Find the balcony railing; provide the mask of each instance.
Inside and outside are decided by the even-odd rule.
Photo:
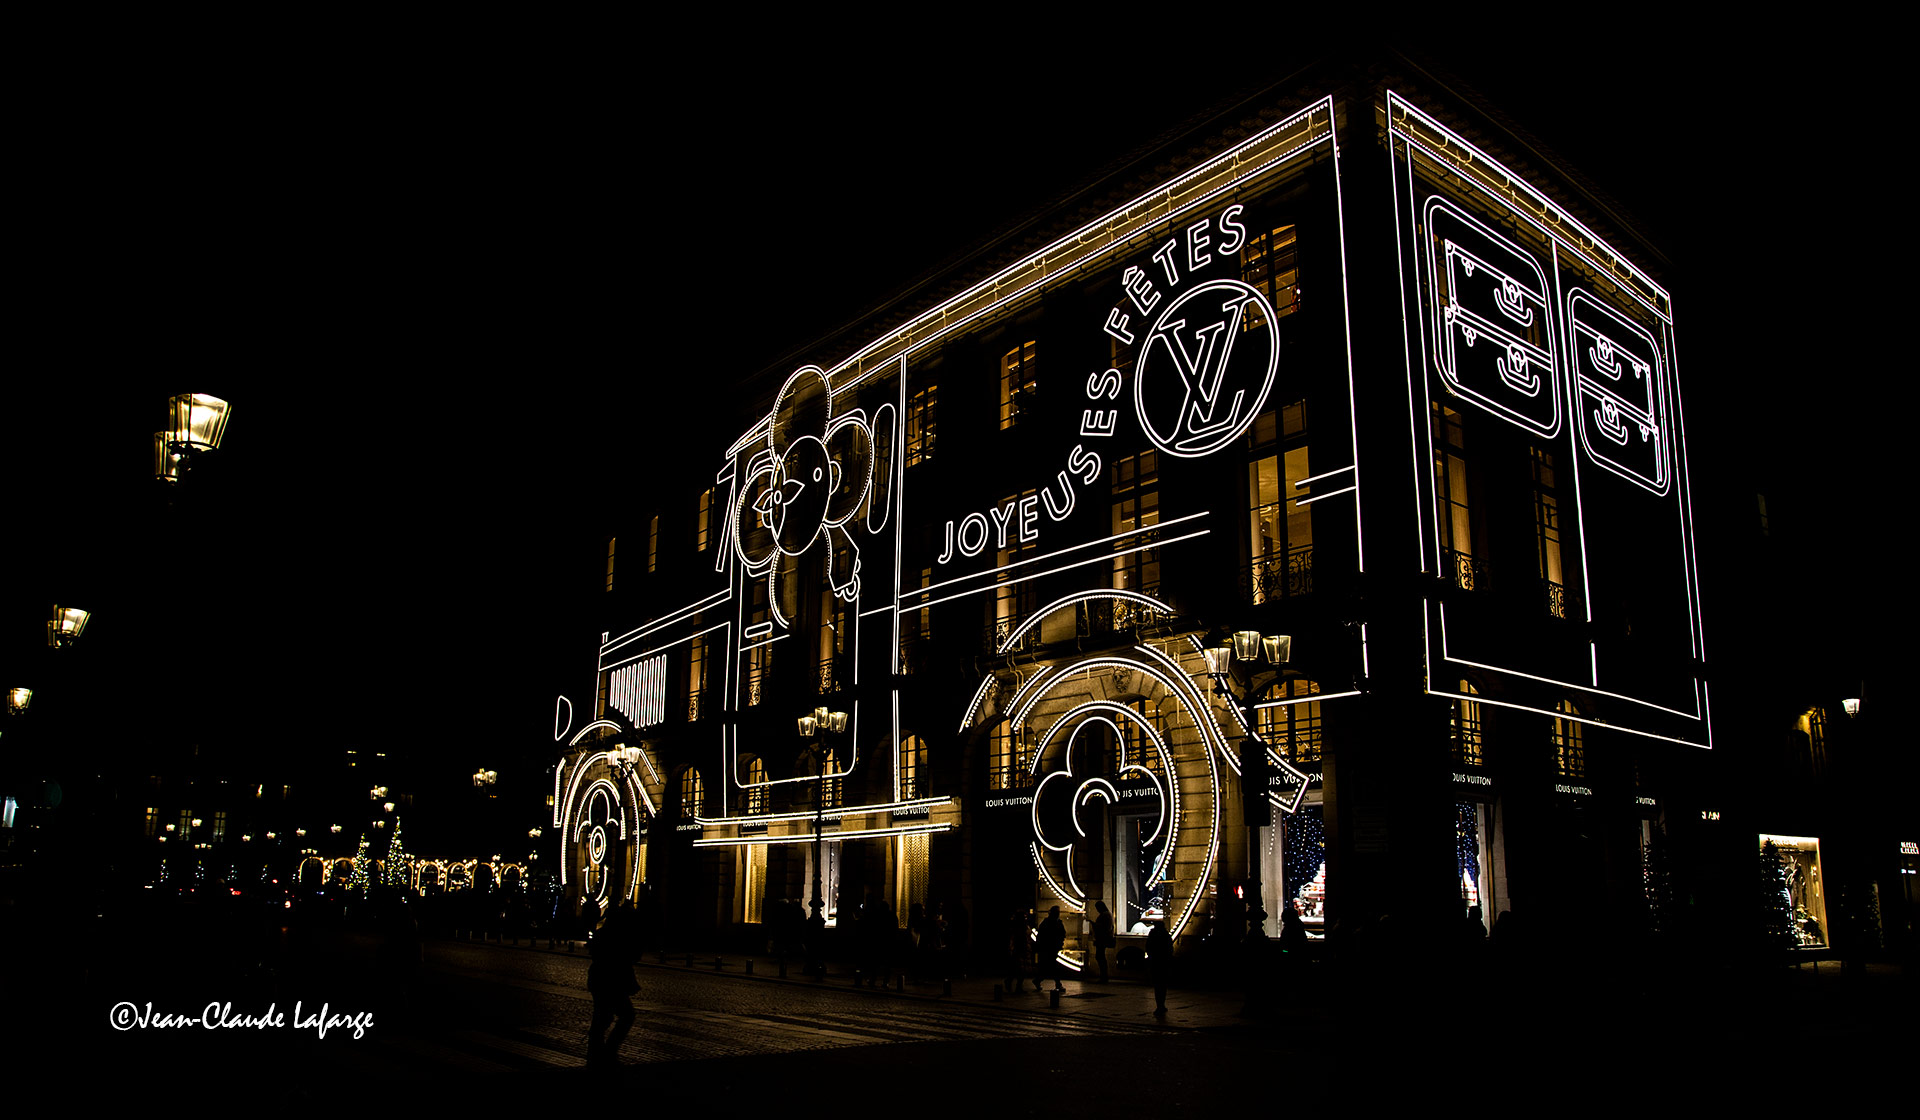
[[[1254,558],[1249,574],[1251,600],[1256,604],[1278,599],[1310,595],[1313,591],[1313,550],[1310,544],[1287,549],[1284,555],[1277,553]]]
[[[1486,576],[1486,561],[1475,558],[1470,553],[1445,548],[1442,553],[1442,576],[1462,590],[1471,591],[1484,587]]]

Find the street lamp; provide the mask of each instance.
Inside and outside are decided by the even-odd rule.
[[[191,466],[193,457],[219,448],[231,410],[227,401],[206,394],[192,393],[173,397],[168,401],[168,428],[154,435],[155,477],[167,483],[178,482]]]
[[[8,690],[7,695],[7,710],[9,715],[18,715],[24,713],[30,705],[33,694],[33,689],[22,687],[15,687]]]
[[[822,705],[813,712],[797,718],[798,735],[807,740],[807,749],[816,764],[816,808],[814,828],[811,918],[824,922],[825,905],[822,886],[824,798],[826,793],[825,778],[825,763],[827,752],[824,741],[826,735],[844,732],[848,717],[846,712],[831,711]]]
[[[1209,674],[1215,682],[1215,692],[1235,704],[1247,733],[1240,745],[1243,816],[1248,835],[1248,930],[1258,929],[1264,934],[1264,916],[1258,830],[1272,822],[1268,795],[1267,745],[1256,734],[1255,706],[1272,689],[1299,675],[1289,668],[1292,638],[1288,635],[1264,635],[1255,630],[1240,630],[1228,635],[1218,632],[1209,636],[1204,652]]]
[[[90,612],[76,608],[64,608],[55,603],[52,609],[52,616],[48,622],[48,646],[58,649],[71,646],[81,637],[90,619]]]

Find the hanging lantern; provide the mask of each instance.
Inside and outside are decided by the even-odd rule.
[[[64,608],[56,604],[52,609],[52,616],[48,624],[48,643],[50,647],[63,648],[73,644],[82,634],[90,619],[90,612],[76,608]]]

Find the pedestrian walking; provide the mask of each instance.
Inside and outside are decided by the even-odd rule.
[[[618,1051],[636,1019],[631,997],[639,988],[634,972],[640,941],[636,914],[625,900],[616,906],[600,929],[591,933],[587,946],[592,959],[588,972],[588,987],[594,1003],[587,1048],[588,1067],[599,1068],[618,1064]]]
[[[1163,1017],[1166,1013],[1166,999],[1172,964],[1173,947],[1171,938],[1163,921],[1152,923],[1147,936],[1146,947],[1150,980],[1154,988],[1156,1006],[1155,1017]]]
[[[1060,918],[1060,907],[1050,907],[1048,918],[1040,924],[1038,940],[1039,966],[1035,979],[1036,990],[1041,988],[1041,975],[1051,976],[1056,991],[1064,991],[1064,985],[1061,980],[1059,956],[1063,949],[1066,933],[1064,925]]]
[[[1095,901],[1096,913],[1092,932],[1100,983],[1106,983],[1110,980],[1106,955],[1107,950],[1116,944],[1114,920],[1105,901]]]

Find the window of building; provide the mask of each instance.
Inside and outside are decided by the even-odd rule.
[[[1302,492],[1296,485],[1309,477],[1308,447],[1305,442],[1304,402],[1298,402],[1264,413],[1256,421],[1253,432],[1254,456],[1248,464],[1251,599],[1255,604],[1312,593],[1312,526],[1310,508],[1296,503]]]
[[[156,807],[146,807],[144,835],[151,840],[158,835],[158,811]]]
[[[937,385],[930,385],[913,393],[908,403],[905,438],[905,466],[910,468],[932,458],[935,445],[937,410]]]
[[[926,779],[927,749],[925,742],[917,736],[910,736],[902,742],[900,749],[900,796],[905,799],[927,796],[924,784]]]
[[[758,706],[766,694],[771,672],[772,643],[763,637],[746,649],[746,706]],[[748,633],[758,632],[770,621],[769,588],[766,579],[754,579],[749,582],[748,603]]]
[[[1298,243],[1297,228],[1286,224],[1249,237],[1241,253],[1242,280],[1262,293],[1272,306],[1277,317],[1288,317],[1300,308]],[[1252,330],[1262,325],[1263,316],[1255,309],[1250,309],[1243,322],[1243,330]]]
[[[606,544],[604,590],[611,592],[614,587],[615,559],[616,551],[616,537],[609,537]]]
[[[1161,757],[1148,731],[1149,726],[1157,726],[1157,718],[1148,712],[1145,699],[1139,699],[1128,704],[1138,718],[1119,722],[1122,733],[1116,742],[1115,775],[1121,774],[1127,766],[1141,767],[1157,775],[1165,773]]]
[[[705,552],[711,544],[710,519],[714,494],[714,489],[710,487],[701,492],[697,500],[696,513],[696,551]]]
[[[656,571],[658,558],[660,518],[657,514],[649,519],[647,565],[647,571],[651,573]]]
[[[689,820],[693,819],[701,812],[703,804],[703,785],[699,771],[691,766],[682,772],[680,782],[680,818]]]
[[[1112,531],[1116,536],[1159,525],[1160,503],[1157,453],[1150,450],[1114,462],[1110,472],[1112,489]],[[1159,549],[1150,548],[1114,556],[1112,563],[1112,587],[1157,597],[1160,584]],[[1120,541],[1121,547],[1133,547],[1141,541]]]
[[[910,609],[901,613],[901,672],[910,674],[920,668],[922,660],[930,646],[931,631],[930,624],[931,607],[923,604],[916,609]],[[924,590],[931,586],[933,579],[933,569],[924,567],[920,573],[917,587]]]
[[[1478,695],[1477,690],[1468,682],[1463,680],[1458,683],[1460,698],[1454,701],[1450,722],[1450,743],[1453,760],[1456,764],[1475,767],[1484,766],[1480,708],[1479,701],[1470,698]]]
[[[993,789],[1021,789],[1030,784],[1028,747],[1025,734],[1010,721],[1003,721],[994,727],[990,738],[989,775],[989,787]]]
[[[1560,511],[1556,487],[1554,458],[1551,452],[1533,446],[1530,451],[1533,486],[1535,534],[1539,572],[1544,588],[1546,610],[1555,618],[1566,619],[1566,587],[1562,568]]]
[[[1033,340],[1014,347],[1002,356],[1000,362],[1000,428],[1005,429],[1013,427],[1023,415],[1030,415],[1037,400],[1037,343]]]
[[[825,808],[840,808],[844,803],[844,779],[840,753],[834,748],[828,748],[825,755],[823,766],[824,781],[821,788]]]
[[[756,758],[749,761],[747,769],[747,787],[744,792],[744,811],[749,815],[762,814],[768,811],[767,769],[763,760]]]
[[[817,689],[823,695],[838,691],[841,686],[840,676],[846,652],[846,635],[849,624],[845,609],[846,604],[829,589],[822,592],[817,647]]]
[[[1484,575],[1484,561],[1475,554],[1469,498],[1470,491],[1464,439],[1464,427],[1460,413],[1435,401],[1430,403],[1434,446],[1437,517],[1443,576],[1464,590],[1473,590]]]
[[[1271,691],[1270,698],[1284,702],[1278,706],[1257,708],[1256,727],[1260,737],[1282,757],[1295,766],[1309,773],[1318,770],[1322,763],[1319,687],[1316,682],[1302,679],[1289,681]]]
[[[227,811],[221,810],[215,812],[213,818],[213,831],[212,840],[216,843],[223,842],[225,838],[227,818]]]
[[[1565,779],[1583,779],[1586,775],[1582,724],[1571,717],[1578,714],[1571,701],[1561,700],[1556,707],[1562,714],[1553,718],[1553,741],[1557,773]]]
[[[702,719],[707,709],[707,664],[706,643],[704,635],[694,635],[689,642],[687,689],[687,717],[690,722]]]
[[[1006,547],[997,551],[997,566],[1002,570],[998,572],[993,604],[994,616],[990,638],[992,650],[998,651],[1006,640],[1038,607],[1037,590],[1031,580],[1017,577],[1006,570],[1022,550],[1016,524],[1010,520],[1006,532]],[[1035,489],[1001,499],[999,509],[1011,504],[1017,508],[1019,501],[1038,495]],[[1030,630],[1023,638],[1022,645],[1039,643],[1038,630]]]

